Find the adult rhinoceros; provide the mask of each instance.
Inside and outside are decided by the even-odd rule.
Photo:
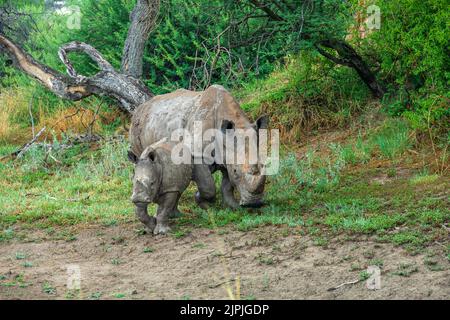
[[[137,108],[133,114],[130,135],[131,148],[136,155],[140,155],[146,147],[166,137],[171,139],[171,135],[175,130],[184,129],[193,134],[194,128],[194,123],[200,121],[204,133],[208,129],[216,129],[224,131],[226,129],[250,129],[256,131],[267,128],[268,120],[266,116],[260,117],[255,123],[251,123],[232,95],[221,86],[214,85],[203,91],[197,92],[181,89],[174,92],[154,97]],[[261,206],[266,176],[261,173],[261,164],[243,164],[227,163],[227,159],[222,159],[221,164],[194,164],[193,179],[197,183],[198,191],[195,197],[198,204],[202,207],[207,207],[209,202],[214,201],[216,192],[212,174],[217,170],[221,170],[223,177],[221,187],[224,203],[230,207],[235,208],[241,206],[256,207]],[[240,202],[236,201],[233,193],[236,188],[240,195]],[[224,155],[227,151],[227,147],[224,142]],[[246,148],[240,152],[249,152]],[[206,142],[202,145],[203,149],[207,144]]]

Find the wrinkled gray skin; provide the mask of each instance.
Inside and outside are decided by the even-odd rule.
[[[131,148],[135,154],[140,154],[146,146],[156,142],[163,138],[170,138],[173,131],[180,128],[184,128],[193,134],[194,121],[202,121],[203,133],[208,129],[218,129],[224,131],[228,129],[252,129],[256,132],[260,129],[266,129],[268,124],[268,117],[262,117],[252,124],[231,94],[222,87],[217,85],[213,85],[204,91],[198,92],[181,89],[171,93],[155,97],[138,107],[133,114],[130,135]],[[266,177],[260,173],[262,168],[261,164],[248,165],[227,164],[225,157],[222,164],[194,164],[193,173],[193,179],[197,185],[196,202],[203,208],[207,208],[209,203],[214,201],[216,193],[214,181],[212,175],[216,170],[220,170],[223,175],[221,189],[224,202],[228,207],[235,208],[240,206],[257,207],[262,205],[265,181]],[[235,198],[233,193],[236,188],[241,197],[239,203]],[[204,140],[203,149],[210,143]],[[247,152],[245,149],[239,152]]]
[[[181,164],[177,165],[173,164],[170,157],[174,144],[169,142],[158,142],[146,148],[138,158],[131,149],[128,154],[129,159],[135,164],[133,180],[133,192],[130,200],[135,204],[135,211],[138,218],[149,230],[155,234],[165,234],[170,231],[169,222],[169,218],[179,215],[178,206],[178,202],[181,195],[188,186],[192,178],[192,165]],[[158,204],[157,213],[156,218],[148,215],[147,207],[150,203],[154,203]]]

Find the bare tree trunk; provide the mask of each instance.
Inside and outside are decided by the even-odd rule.
[[[121,72],[132,77],[139,79],[142,77],[143,67],[143,57],[145,46],[151,30],[155,24],[160,6],[160,0],[138,0],[136,5],[130,16],[131,24],[126,41],[124,46],[121,67]]]
[[[323,40],[316,44],[316,48],[319,52],[321,54],[328,59],[338,64],[353,68],[368,87],[376,98],[381,98],[385,93],[385,88],[377,81],[376,77],[369,68],[362,58],[349,44],[344,41],[338,40]],[[335,50],[339,54],[336,57],[322,48],[323,47]]]
[[[159,0],[139,0],[130,16],[131,20],[131,26],[125,43],[121,72],[117,72],[93,46],[80,42],[72,42],[64,45],[60,48],[58,53],[61,60],[67,68],[67,76],[36,61],[19,46],[4,35],[0,34],[0,51],[9,55],[16,67],[37,80],[43,85],[61,98],[77,101],[87,97],[93,94],[109,96],[119,101],[122,109],[130,113],[138,106],[154,96],[149,89],[141,82],[144,48],[145,43],[149,36],[151,29],[155,23],[160,4]],[[67,52],[80,51],[89,55],[99,66],[100,72],[90,77],[83,76],[78,74],[68,58]]]

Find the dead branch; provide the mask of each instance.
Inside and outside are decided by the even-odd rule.
[[[377,81],[376,77],[362,58],[351,45],[342,40],[328,39],[319,42],[315,44],[317,51],[326,58],[338,64],[353,68],[368,87],[376,98],[381,98],[385,94],[385,90],[381,84]],[[327,48],[336,51],[337,55],[335,56],[323,48]]]
[[[339,288],[347,285],[351,285],[361,282],[361,280],[359,279],[357,280],[356,280],[348,282],[343,283],[335,287],[333,287],[326,290],[328,291],[333,291],[339,289]]]
[[[122,110],[131,113],[139,105],[152,98],[153,94],[141,81],[144,47],[152,28],[155,24],[160,5],[160,0],[138,0],[130,18],[131,24],[124,47],[121,71],[117,72],[105,58],[93,46],[80,42],[72,42],[62,46],[58,53],[61,60],[66,67],[68,75],[64,75],[53,69],[36,61],[17,44],[0,31],[0,52],[6,53],[11,59],[16,67],[37,80],[48,89],[61,98],[76,101],[83,99],[94,94],[108,96],[118,101]],[[97,64],[101,71],[93,76],[88,77],[78,74],[66,54],[73,51],[82,52],[90,56]]]
[[[30,148],[38,139],[45,130],[46,128],[47,127],[43,127],[33,138],[31,141],[26,144],[20,149],[13,153],[14,154],[15,154],[17,158],[21,158],[23,155],[23,154],[27,152]]]

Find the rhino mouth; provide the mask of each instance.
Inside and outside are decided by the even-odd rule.
[[[239,193],[241,196],[239,204],[240,206],[248,208],[259,208],[263,206],[265,204],[263,200],[264,194],[262,193],[253,194],[247,191],[243,191]]]
[[[265,205],[264,201],[260,200],[255,200],[257,201],[252,202],[240,203],[240,206],[246,208],[259,208]]]
[[[133,203],[137,206],[144,207],[149,205],[150,203],[150,201],[146,202],[147,201],[143,202],[145,201],[133,201]]]
[[[150,196],[147,192],[133,192],[133,193],[130,199],[136,206],[146,206],[154,201],[154,197]]]

